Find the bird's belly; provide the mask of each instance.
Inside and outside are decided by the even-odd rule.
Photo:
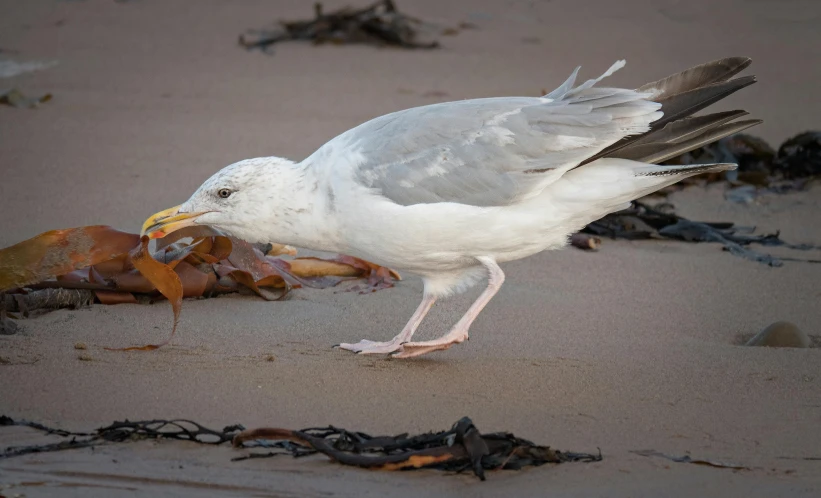
[[[517,207],[488,208],[449,203],[425,204],[406,206],[384,203],[380,208],[347,216],[349,228],[345,230],[346,250],[350,253],[386,266],[423,275],[454,271],[479,265],[476,256],[490,256],[501,262],[520,259],[548,249],[558,248],[566,245],[569,232],[545,210],[521,209]]]

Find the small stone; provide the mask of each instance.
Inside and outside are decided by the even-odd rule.
[[[77,342],[74,346],[74,349],[79,350],[85,350],[87,349],[87,345],[86,344],[81,342]]]
[[[94,359],[90,354],[84,353],[77,356],[80,361],[94,361]]]
[[[275,356],[273,355],[267,355],[265,359],[265,361],[270,362],[272,362],[276,360]]]
[[[780,321],[772,324],[751,338],[745,345],[752,346],[807,348],[810,346],[810,339],[807,334],[802,331],[795,325],[789,322]]]
[[[0,335],[14,335],[18,332],[19,326],[12,320],[4,317],[0,317]]]

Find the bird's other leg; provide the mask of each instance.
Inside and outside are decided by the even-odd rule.
[[[408,342],[402,345],[402,349],[392,356],[398,358],[406,358],[418,356],[434,351],[447,349],[454,345],[462,342],[469,337],[469,328],[480,312],[497,293],[504,281],[505,277],[503,272],[493,258],[486,257],[477,258],[488,271],[488,283],[487,287],[453,328],[445,335],[435,340],[418,342]]]
[[[363,354],[386,354],[400,349],[401,345],[410,340],[418,327],[436,300],[435,296],[425,293],[422,301],[408,322],[400,333],[388,342],[377,342],[364,339],[355,344],[343,343],[338,345],[339,348]]]

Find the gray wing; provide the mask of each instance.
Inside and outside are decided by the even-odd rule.
[[[632,90],[605,88],[592,88],[594,84],[623,65],[619,62],[601,77],[573,88],[576,72],[561,87],[542,98],[512,97],[468,100],[418,107],[376,118],[337,137],[363,158],[353,173],[355,181],[402,205],[442,202],[454,202],[478,206],[508,205],[536,194],[579,163],[629,134],[648,131],[650,122],[659,118],[658,105],[645,99],[649,95]]]

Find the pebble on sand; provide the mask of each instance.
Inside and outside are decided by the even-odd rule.
[[[807,348],[811,345],[809,336],[792,323],[784,321],[779,321],[770,325],[747,341],[745,345],[750,346],[785,347],[802,348]]]
[[[17,324],[13,320],[4,318],[0,318],[0,335],[14,335],[18,332],[19,328]]]

